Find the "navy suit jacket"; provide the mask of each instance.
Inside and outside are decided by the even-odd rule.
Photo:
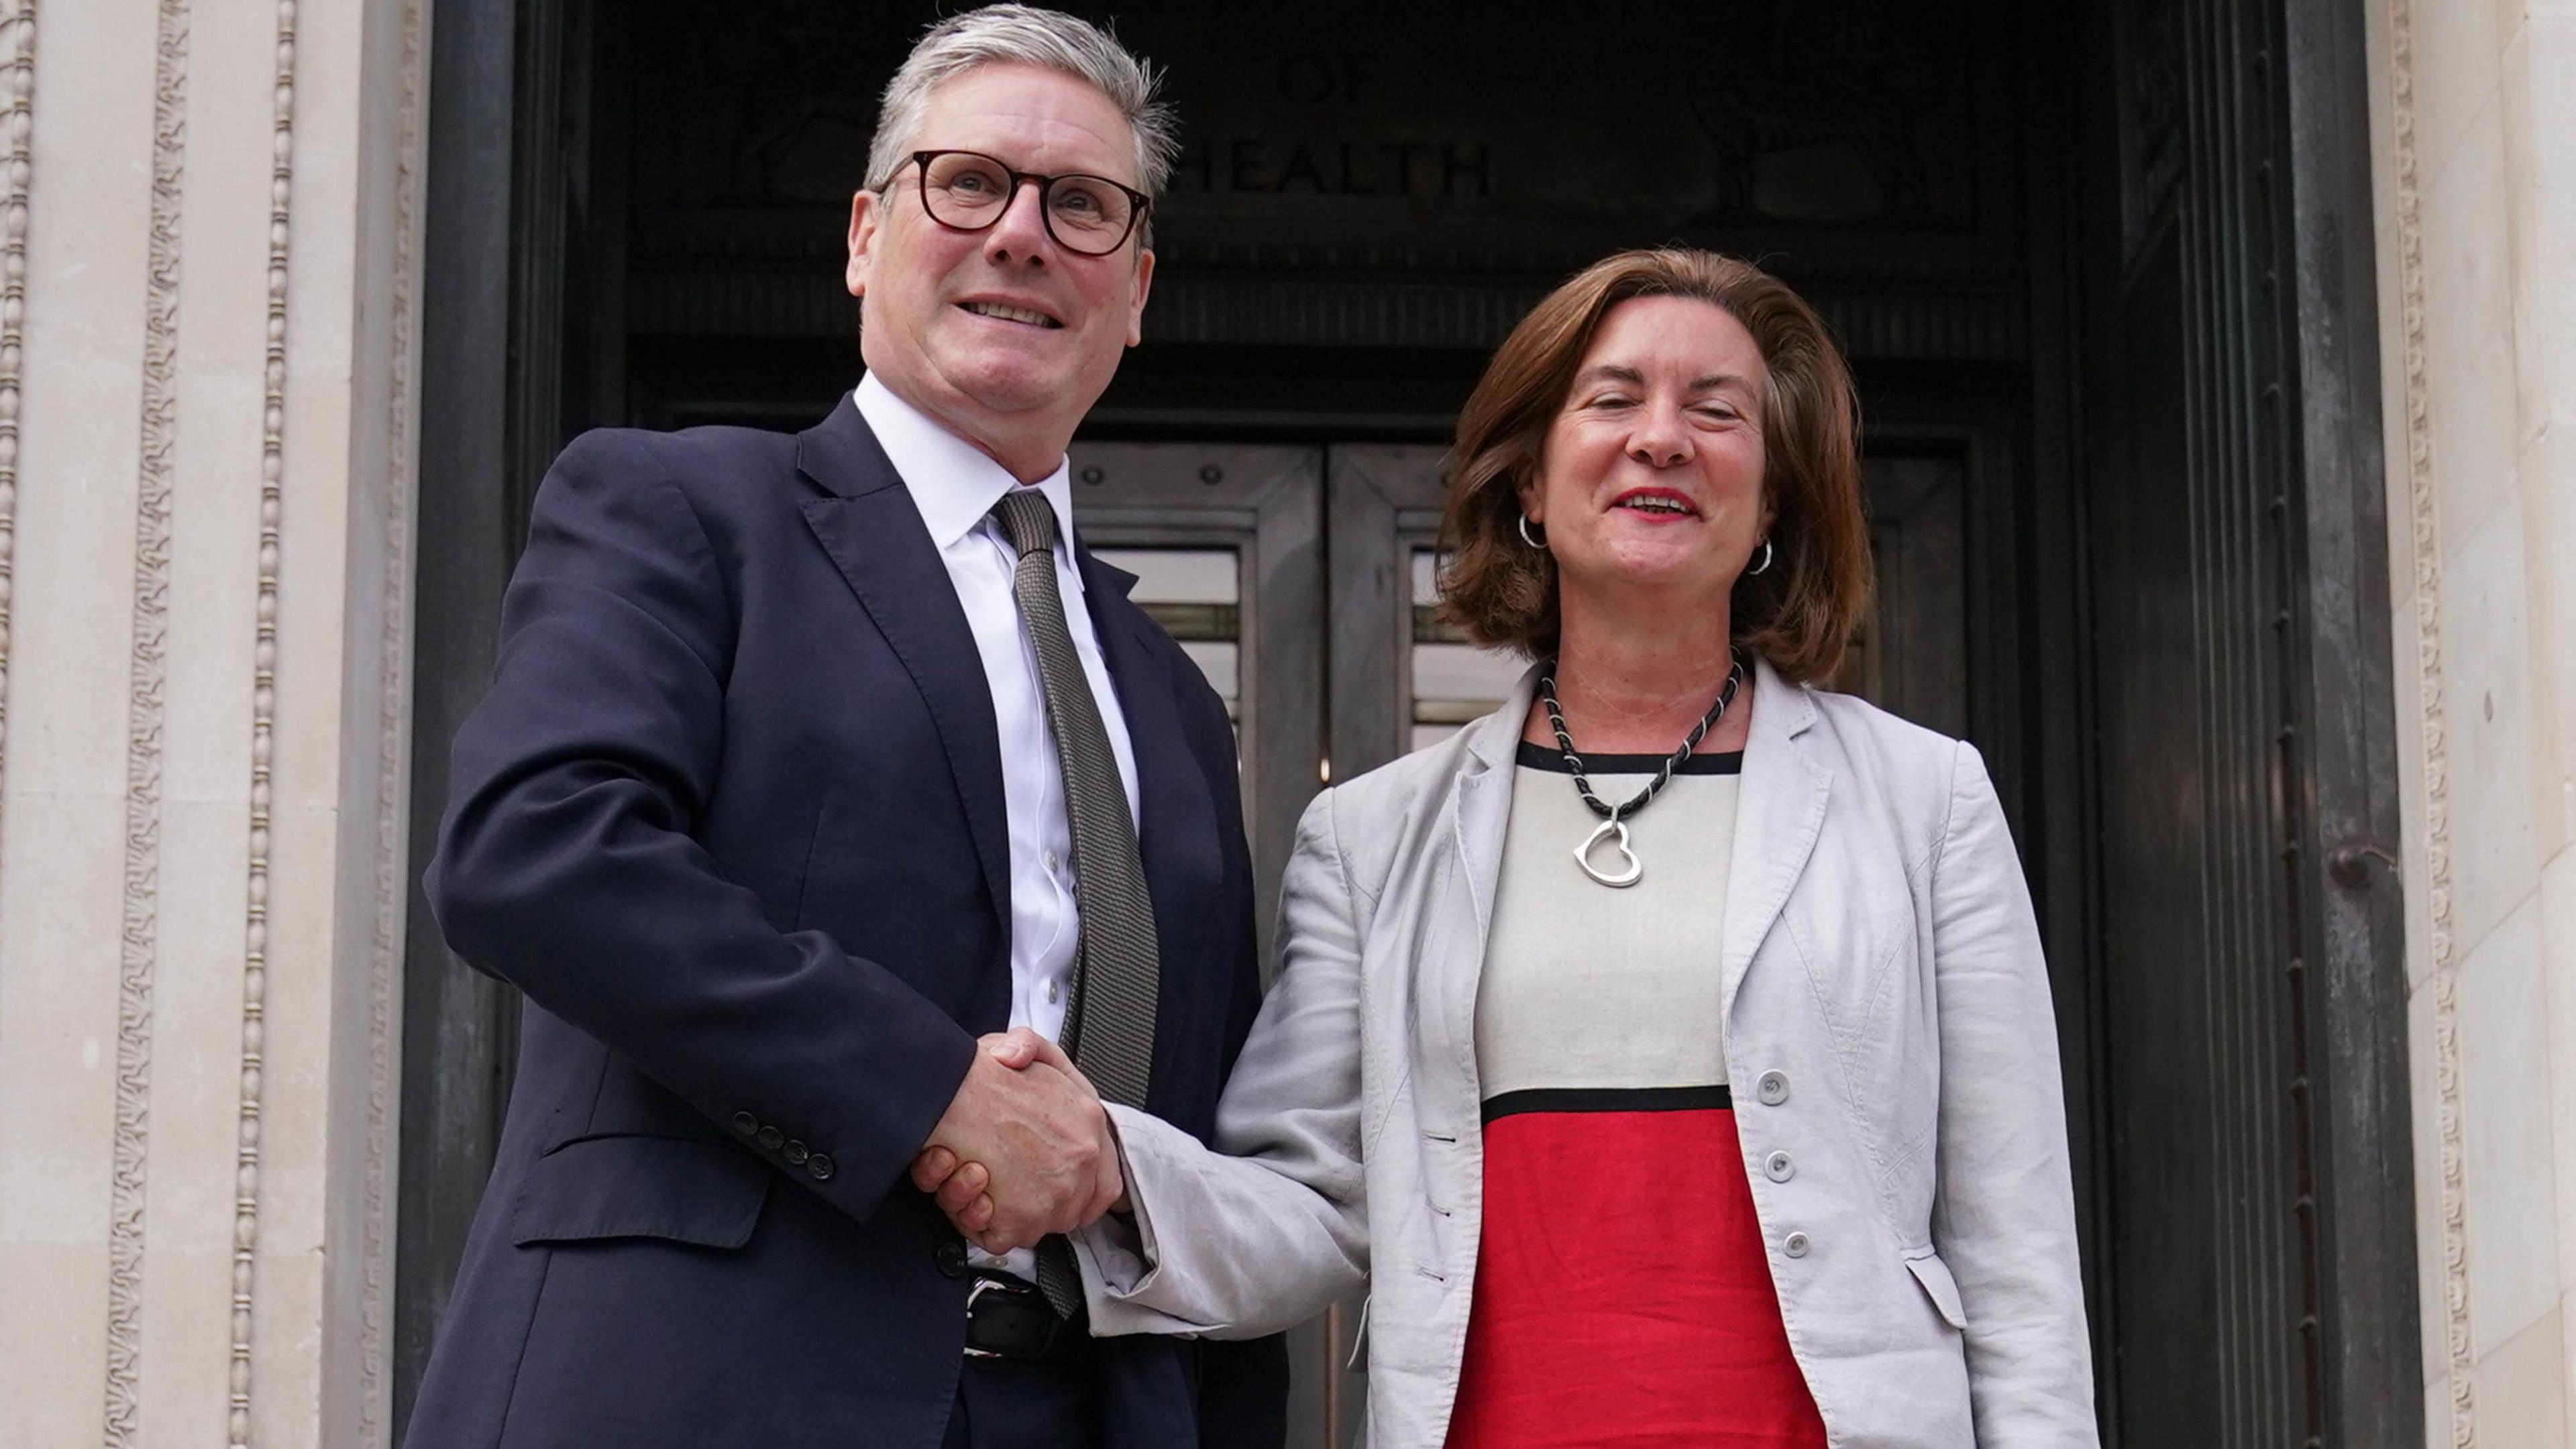
[[[825,422],[797,437],[738,429],[591,432],[568,446],[545,479],[506,602],[495,684],[456,737],[451,798],[426,891],[456,953],[526,993],[523,1046],[501,1146],[408,1431],[412,1449],[561,1446],[937,1446],[962,1366],[964,1244],[905,1172],[966,1073],[977,1036],[1009,1025],[1008,840],[995,716],[977,650],[946,570],[903,483],[848,398]],[[1079,553],[1088,604],[1135,748],[1143,858],[1164,958],[1148,1109],[1203,1139],[1260,996],[1233,740],[1221,703],[1183,652],[1126,595],[1133,578]],[[1111,1446],[1277,1445],[1282,1439],[1286,1364],[1281,1347],[1122,1337],[1097,1345]]]

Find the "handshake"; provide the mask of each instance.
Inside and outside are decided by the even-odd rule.
[[[1059,1046],[1024,1027],[982,1038],[968,1074],[910,1170],[914,1185],[932,1196],[961,1234],[991,1254],[1035,1245],[1043,1236],[1074,1231],[1126,1205],[1115,1132],[1094,1089]]]

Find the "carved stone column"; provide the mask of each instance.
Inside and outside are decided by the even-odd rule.
[[[402,891],[415,283],[424,0],[5,0],[0,13],[0,801],[0,1283],[0,1390],[13,1443],[356,1445],[385,1442],[393,1082]]]

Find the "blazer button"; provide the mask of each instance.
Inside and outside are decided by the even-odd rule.
[[[1788,1080],[1783,1072],[1772,1070],[1761,1074],[1757,1082],[1757,1098],[1763,1105],[1776,1106],[1785,1102],[1789,1094]]]
[[[805,1165],[809,1159],[809,1150],[803,1142],[790,1139],[783,1145],[782,1154],[787,1162],[793,1165]]]
[[[1808,1235],[1803,1232],[1790,1232],[1783,1241],[1782,1248],[1786,1256],[1793,1259],[1801,1259],[1809,1254],[1811,1241]]]
[[[831,1157],[823,1153],[817,1152],[811,1154],[804,1164],[808,1176],[819,1182],[829,1180],[835,1173],[835,1163]]]
[[[966,1257],[963,1243],[953,1240],[939,1242],[934,1251],[934,1263],[941,1274],[952,1279],[962,1277],[966,1269]]]
[[[1789,1154],[1784,1151],[1775,1151],[1766,1158],[1764,1164],[1765,1175],[1774,1182],[1787,1182],[1794,1174],[1794,1167]]]
[[[758,1119],[747,1110],[735,1113],[731,1120],[732,1128],[737,1135],[747,1138],[755,1136],[760,1126]]]
[[[784,1141],[783,1134],[775,1125],[760,1127],[756,1139],[761,1148],[774,1152],[780,1150]]]

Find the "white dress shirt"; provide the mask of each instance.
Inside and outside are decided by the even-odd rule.
[[[1011,1026],[1027,1026],[1051,1040],[1060,1038],[1072,990],[1078,935],[1070,828],[1055,744],[1047,720],[1038,663],[1011,588],[1017,555],[990,512],[1010,488],[1033,485],[1048,499],[1058,522],[1054,558],[1068,629],[1093,693],[1134,819],[1138,800],[1137,772],[1124,717],[1085,602],[1085,589],[1073,561],[1069,469],[1063,460],[1042,482],[1024,486],[990,457],[942,427],[869,374],[854,390],[854,403],[903,480],[942,558],[972,632],[995,709],[1008,826],[1011,918]],[[1034,1278],[1034,1256],[1024,1249],[997,1260],[970,1247],[971,1260]]]

